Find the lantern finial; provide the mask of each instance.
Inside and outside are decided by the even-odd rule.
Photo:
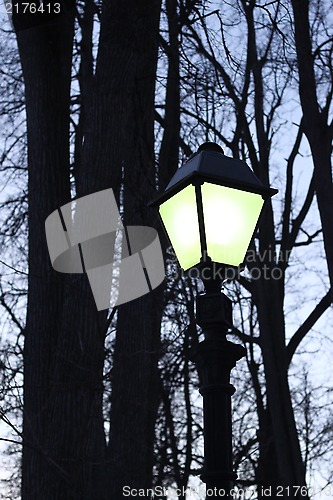
[[[201,144],[198,149],[198,153],[202,151],[213,151],[218,152],[224,154],[224,151],[221,146],[214,142],[204,142],[206,143]]]

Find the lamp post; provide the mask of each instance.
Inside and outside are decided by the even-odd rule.
[[[232,302],[221,290],[222,284],[230,268],[235,269],[243,263],[247,250],[255,232],[265,203],[277,190],[264,186],[244,161],[225,156],[221,147],[215,143],[208,142],[203,144],[175,174],[162,194],[149,205],[158,207],[160,217],[177,256],[180,266],[185,270],[196,267],[204,284],[205,292],[197,297],[196,308],[196,320],[204,334],[204,340],[198,344],[191,358],[196,364],[200,382],[200,392],[203,398],[204,438],[204,466],[201,478],[206,483],[207,497],[231,497],[231,491],[236,475],[233,471],[232,454],[232,436],[231,397],[235,389],[230,383],[230,374],[237,361],[245,355],[245,348],[226,339],[226,335],[232,326]]]

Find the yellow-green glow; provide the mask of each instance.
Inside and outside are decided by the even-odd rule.
[[[165,202],[159,208],[160,214],[181,267],[185,270],[200,262],[201,253],[199,230],[196,204],[195,189],[193,185],[189,185],[181,191]]]
[[[208,183],[202,184],[202,196],[208,255],[216,262],[237,266],[242,263],[249,245],[263,205],[263,200],[261,195],[242,191],[235,189]]]

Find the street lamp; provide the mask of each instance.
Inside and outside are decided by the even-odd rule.
[[[202,145],[175,174],[164,191],[151,205],[158,207],[160,217],[173,247],[181,267],[185,270],[196,267],[204,284],[205,292],[197,297],[196,310],[196,319],[204,334],[204,340],[198,344],[192,356],[198,370],[200,382],[200,392],[203,398],[204,434],[204,466],[201,478],[206,483],[207,497],[231,496],[230,491],[237,476],[233,471],[232,452],[231,396],[235,389],[230,383],[230,374],[237,361],[245,355],[245,348],[227,340],[226,335],[232,326],[232,301],[220,291],[228,269],[235,268],[243,263],[247,250],[257,227],[264,205],[278,191],[263,185],[244,161],[225,156],[221,147],[215,143],[206,142]]]

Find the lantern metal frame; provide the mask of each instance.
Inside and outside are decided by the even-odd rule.
[[[252,235],[251,240],[256,232],[266,203],[278,190],[265,186],[243,160],[225,156],[223,150],[218,144],[210,142],[206,142],[199,147],[197,152],[192,155],[176,172],[164,191],[151,202],[148,205],[154,208],[157,208],[189,185],[193,185],[195,189],[196,204],[199,230],[201,254],[200,262],[191,267],[199,267],[212,261],[207,250],[207,244],[201,186],[205,183],[209,183],[230,188],[261,195],[264,201],[262,209]],[[172,246],[167,230],[165,227],[162,217],[158,214],[168,240]],[[235,267],[227,263],[219,262],[217,265],[228,268]]]

